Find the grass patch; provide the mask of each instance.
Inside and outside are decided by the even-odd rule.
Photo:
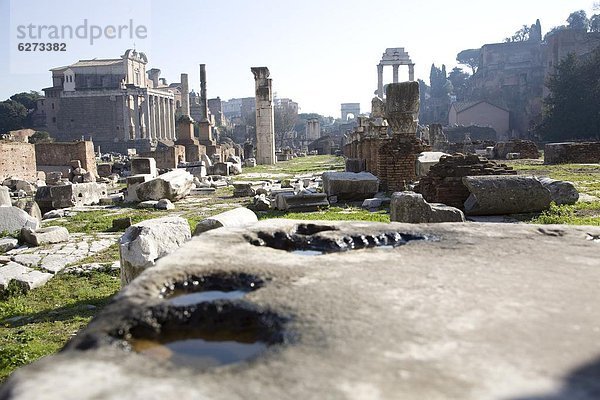
[[[243,169],[243,173],[239,179],[246,180],[242,175],[249,173],[291,174],[308,173],[329,170],[336,170],[340,171],[344,169],[345,162],[343,157],[330,155],[321,155],[316,156],[298,157],[288,161],[278,162],[274,165],[258,165],[255,167],[247,167]]]
[[[116,275],[102,272],[94,272],[84,276],[59,274],[42,287],[24,294],[13,296],[0,303],[0,382],[5,380],[8,375],[15,369],[56,351],[63,347],[67,340],[87,324],[98,310],[107,304],[110,299],[120,288],[120,280]]]
[[[112,232],[112,219],[131,217],[133,225],[144,220],[166,216],[168,212],[159,210],[135,208],[117,209],[112,208],[105,210],[99,210],[79,212],[75,215],[50,221],[44,223],[44,226],[62,226],[68,229],[69,233],[85,233]]]
[[[330,207],[330,208],[312,212],[290,212],[273,210],[265,212],[258,212],[257,215],[259,220],[274,218],[298,219],[313,220],[358,221],[383,222],[390,222],[389,211],[384,209],[373,212],[353,206],[340,207],[340,206]]]
[[[577,203],[574,205],[560,205],[552,204],[549,210],[544,211],[538,216],[530,220],[529,222],[539,224],[556,224],[579,225],[593,225],[600,226],[600,201],[594,201],[596,202]]]

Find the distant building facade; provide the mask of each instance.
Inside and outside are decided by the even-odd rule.
[[[449,120],[449,125],[457,125],[468,126],[475,125],[483,127],[490,127],[494,129],[499,138],[506,137],[509,131],[509,111],[486,101],[473,101],[475,102],[454,103],[451,105],[448,116]]]
[[[175,90],[168,87],[165,80],[159,80],[160,70],[151,69],[147,77],[146,67],[148,62],[146,54],[129,49],[120,58],[83,60],[70,65],[52,69],[52,86],[44,89],[45,97],[38,100],[37,119],[44,125],[37,128],[48,131],[57,141],[69,141],[90,138],[105,151],[114,151],[125,152],[127,148],[145,149],[161,140],[176,140],[175,121],[176,97]]]

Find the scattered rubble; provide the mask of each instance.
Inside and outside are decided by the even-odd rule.
[[[390,213],[390,220],[393,222],[418,223],[462,222],[465,222],[465,217],[462,211],[457,208],[437,203],[429,203],[424,200],[422,195],[411,191],[393,193],[391,200]]]

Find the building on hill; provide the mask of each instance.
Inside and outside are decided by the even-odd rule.
[[[490,127],[495,130],[498,138],[506,138],[509,133],[509,111],[501,107],[486,101],[474,101],[470,102],[452,103],[449,113],[449,125],[473,126]]]
[[[43,89],[45,97],[38,100],[37,118],[44,123],[36,128],[49,132],[57,141],[70,141],[84,138],[92,138],[95,144],[105,151],[114,151],[125,152],[129,147],[144,150],[161,140],[171,141],[176,139],[175,123],[176,97],[174,93],[175,89],[169,88],[164,79],[159,79],[160,69],[145,70],[149,60],[144,53],[129,49],[120,58],[81,60],[73,64],[52,69],[52,86]]]

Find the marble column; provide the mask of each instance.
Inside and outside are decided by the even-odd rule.
[[[137,94],[133,96],[134,108],[133,117],[134,129],[135,139],[137,140],[141,138],[140,116],[139,97]]]
[[[271,165],[276,163],[275,150],[274,119],[272,81],[269,77],[270,73],[267,67],[252,67],[251,70],[255,78],[256,110],[256,136],[257,140],[256,147],[256,158],[257,164]]]
[[[177,139],[176,135],[175,120],[175,114],[174,99],[170,99],[169,102],[169,111],[170,131],[170,137],[173,141]]]
[[[383,100],[383,66],[384,65],[380,64],[378,66],[377,64],[378,80],[377,93],[378,97],[382,98]]]
[[[146,94],[144,98],[143,109],[143,119],[145,135],[146,138],[151,140],[154,139],[152,135],[154,133],[151,131],[150,122],[150,110],[149,103],[150,95]]]
[[[392,66],[393,68],[393,83],[397,83],[399,82],[399,78],[398,74],[399,66],[400,65],[396,64]]]
[[[416,64],[410,64],[408,65],[409,69],[409,81],[414,81],[414,65]]]
[[[151,96],[151,102],[150,106],[152,114],[152,127],[153,135],[157,140],[160,139],[159,134],[157,127],[157,119],[156,96]]]
[[[156,96],[157,110],[157,129],[159,133],[159,137],[162,139],[166,138],[164,130],[164,111],[162,105],[162,98],[158,96]]]
[[[167,104],[167,98],[163,97],[161,97],[161,105],[163,117],[162,122],[163,122],[163,126],[162,128],[166,139],[170,139],[168,128],[169,128],[169,116]]]
[[[128,141],[130,137],[129,136],[130,119],[129,106],[129,96],[124,94],[123,99],[123,140]]]

